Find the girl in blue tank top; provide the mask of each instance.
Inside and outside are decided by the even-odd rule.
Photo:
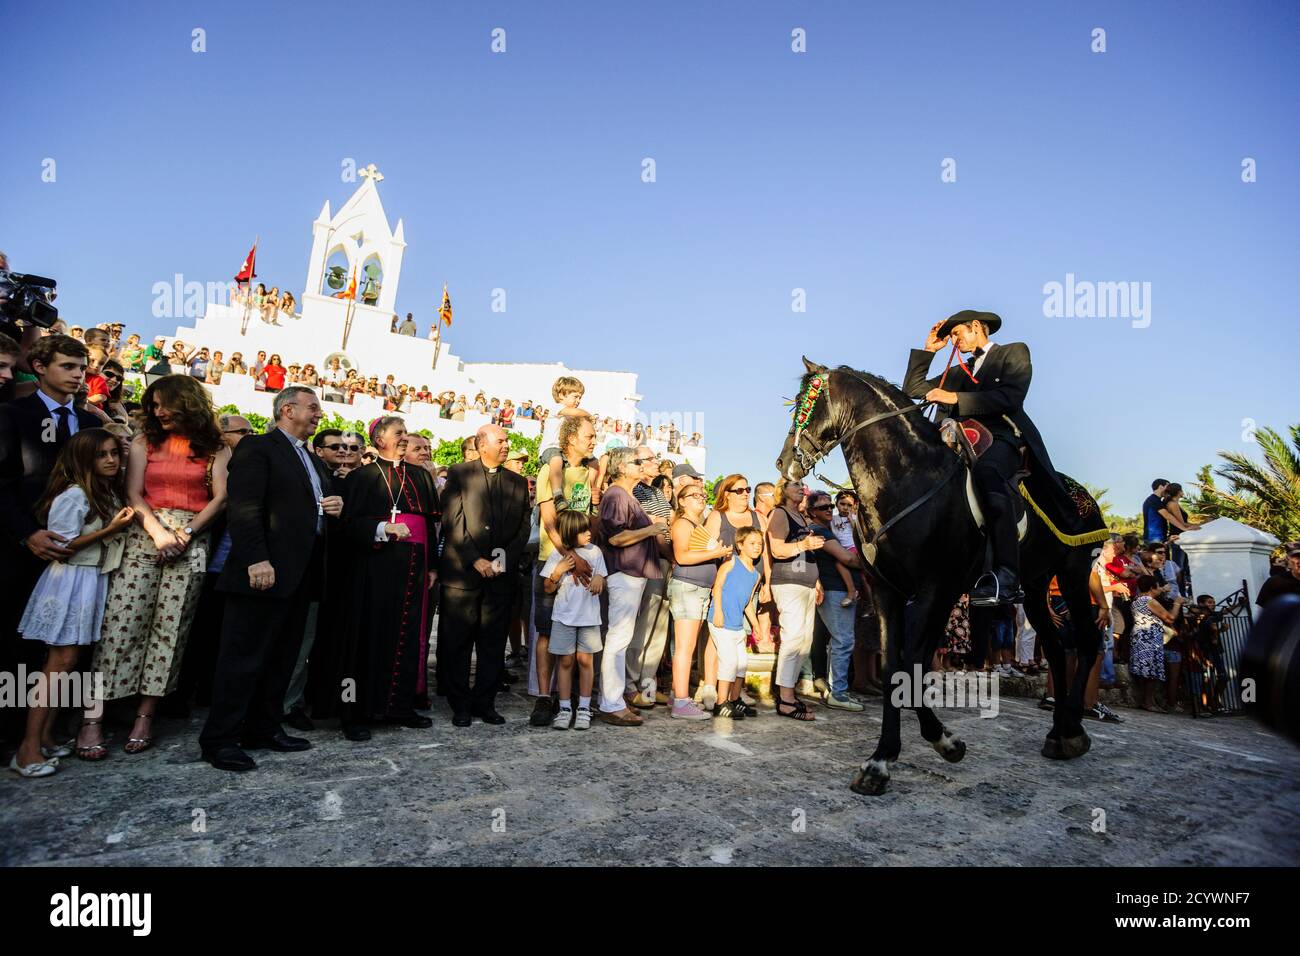
[[[747,618],[752,629],[757,629],[750,603],[759,581],[760,571],[757,565],[763,550],[763,536],[761,530],[752,528],[739,528],[736,533],[736,555],[720,568],[713,588],[708,627],[718,655],[718,702],[714,709],[714,716],[742,720],[746,713],[740,698],[747,668],[746,638],[744,625]]]

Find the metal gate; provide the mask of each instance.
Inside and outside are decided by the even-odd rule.
[[[1199,665],[1191,669],[1188,675],[1194,714],[1212,712],[1216,707],[1216,696],[1227,712],[1237,713],[1242,711],[1240,667],[1253,624],[1247,582],[1243,579],[1241,588],[1216,603],[1215,614],[1218,625],[1218,652],[1200,655]]]

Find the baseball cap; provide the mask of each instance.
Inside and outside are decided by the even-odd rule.
[[[673,467],[672,478],[675,479],[682,477],[689,477],[695,479],[702,479],[703,476],[686,461]]]
[[[527,460],[529,456],[527,451],[522,449],[516,449],[508,454],[506,460]]]

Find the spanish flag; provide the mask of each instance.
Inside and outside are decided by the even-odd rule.
[[[347,288],[343,291],[335,294],[334,297],[345,300],[355,300],[357,291],[356,274],[355,265]]]
[[[444,284],[444,292],[441,307],[440,305],[439,314],[444,324],[449,327],[452,323],[452,308],[446,282]]]

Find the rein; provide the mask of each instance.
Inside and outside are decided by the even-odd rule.
[[[875,415],[855,425],[824,448],[810,435],[806,434],[801,423],[797,424],[795,440],[792,449],[794,457],[807,474],[812,474],[820,481],[840,491],[855,491],[829,479],[815,470],[815,465],[837,446],[844,446],[851,437],[869,426],[915,411],[925,411],[938,403],[924,401],[916,404],[910,404]],[[947,473],[922,496],[891,517],[869,535],[863,543],[862,558],[874,574],[896,591],[907,593],[886,577],[875,565],[878,544],[892,527],[934,497],[964,467],[960,459],[954,456]],[[812,406],[823,390],[829,391],[829,379],[818,383],[809,395],[805,395],[801,417],[805,422],[810,416]],[[806,439],[812,447],[815,457],[807,458],[799,443]],[[855,370],[845,369],[849,374],[869,385]],[[962,368],[970,375],[963,361]]]

